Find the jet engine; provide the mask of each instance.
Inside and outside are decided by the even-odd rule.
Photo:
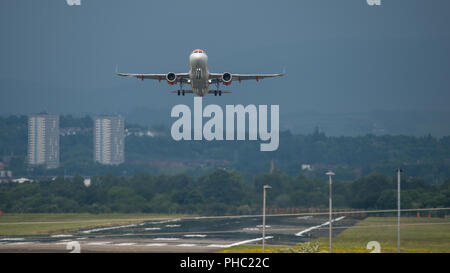
[[[231,84],[232,82],[232,75],[230,73],[226,72],[224,74],[223,72],[222,79],[223,84],[227,86]]]
[[[176,84],[177,80],[177,77],[175,73],[171,72],[169,72],[166,76],[166,80],[168,84],[172,85]]]

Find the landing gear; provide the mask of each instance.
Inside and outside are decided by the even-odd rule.
[[[177,90],[177,94],[179,97],[181,93],[184,97],[185,93],[185,90],[183,90],[183,83],[181,79],[180,84],[180,88],[181,89]]]
[[[219,90],[220,85],[218,80],[217,82],[216,80],[216,91],[215,89],[214,94],[216,97],[218,93],[220,97],[222,92],[220,91],[222,90]]]

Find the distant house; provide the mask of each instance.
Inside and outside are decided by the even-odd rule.
[[[8,170],[0,170],[0,178],[4,178],[8,177],[11,178],[12,176],[12,171]]]
[[[82,130],[81,129],[80,127],[66,127],[64,128],[60,128],[59,132],[60,136],[66,136],[75,135]]]
[[[21,184],[21,183],[28,182],[33,182],[33,180],[31,179],[25,178],[24,177],[20,178],[11,180],[13,182]]]
[[[146,129],[136,128],[128,128],[124,130],[126,131],[125,132],[126,136],[131,136],[131,135],[135,136],[144,137],[142,136],[152,137],[156,136],[156,134],[150,130]]]
[[[301,167],[302,172],[304,170],[308,171],[312,171],[313,170],[310,164],[302,164]]]
[[[91,184],[91,178],[84,178],[83,182],[86,187],[89,187]]]

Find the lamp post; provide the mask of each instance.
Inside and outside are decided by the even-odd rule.
[[[399,168],[396,169],[397,175],[397,211],[398,225],[397,229],[398,245],[398,253],[400,253],[400,217],[401,213],[400,196],[401,189],[400,184],[401,172],[404,172]]]
[[[329,176],[329,252],[332,253],[332,176],[336,174],[335,173],[331,171],[329,171],[325,174]]]
[[[266,252],[265,251],[265,217],[266,199],[266,190],[272,188],[272,187],[268,185],[264,185],[263,190],[263,226],[262,243],[262,253]]]

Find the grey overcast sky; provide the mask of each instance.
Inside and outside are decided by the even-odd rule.
[[[170,109],[176,104],[182,103],[192,105],[192,96],[180,97],[168,92],[176,88],[163,83],[116,77],[114,72],[117,63],[120,71],[150,73],[183,72],[188,71],[188,56],[193,49],[200,48],[207,51],[209,58],[209,68],[211,72],[266,73],[281,72],[286,66],[287,76],[258,82],[234,83],[229,87],[233,94],[221,97],[207,96],[203,103],[228,104],[279,104],[281,112],[293,112],[306,110],[338,112],[384,110],[393,110],[448,111],[450,99],[450,0],[382,0],[382,6],[368,6],[365,0],[283,0],[271,1],[255,0],[225,1],[205,0],[201,1],[81,0],[81,6],[68,6],[65,0],[1,0],[0,5],[0,97],[0,113],[24,114],[43,110],[55,113],[85,113],[126,112],[138,107],[153,109]]]

